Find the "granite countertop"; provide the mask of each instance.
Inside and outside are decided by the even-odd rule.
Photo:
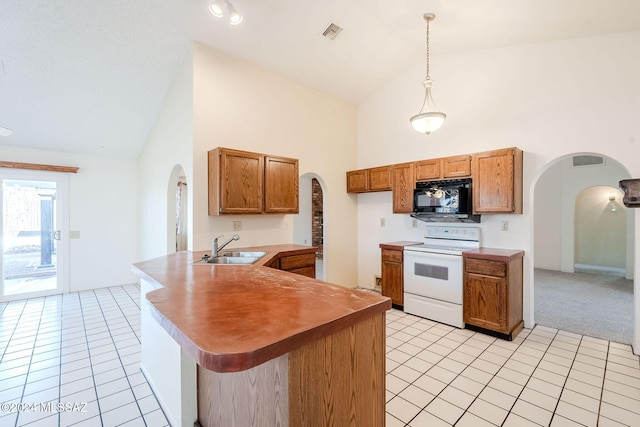
[[[234,372],[249,369],[304,345],[311,341],[327,336],[391,308],[391,303],[389,298],[266,267],[276,256],[314,253],[316,248],[297,245],[273,245],[241,249],[267,251],[267,255],[252,265],[214,265],[196,262],[208,251],[192,252],[185,251],[134,264],[133,271],[158,288],[147,294],[153,316],[196,362],[204,368],[217,372]]]

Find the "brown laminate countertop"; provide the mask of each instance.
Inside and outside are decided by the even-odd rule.
[[[215,265],[196,262],[208,251],[192,252],[184,251],[134,264],[133,271],[159,288],[146,294],[152,308],[151,312],[158,322],[200,366],[215,372],[235,372],[249,369],[302,346],[312,341],[332,334],[391,308],[389,298],[266,267],[275,257],[316,252],[316,248],[304,246],[284,244],[246,248],[244,250],[266,250],[268,254],[252,265]],[[228,248],[233,252],[241,248]]]
[[[383,243],[379,244],[379,248],[383,249],[402,250],[406,246],[418,245],[423,243],[424,242],[406,241],[395,241],[397,242],[393,242]]]
[[[523,257],[525,252],[521,250],[515,250],[495,248],[480,248],[478,249],[464,251],[462,254],[463,257],[491,260],[498,261],[508,261],[514,258]]]

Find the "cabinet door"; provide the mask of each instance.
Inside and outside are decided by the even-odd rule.
[[[413,163],[395,164],[392,169],[393,213],[413,213],[413,194],[415,186],[414,165]]]
[[[368,170],[369,178],[369,191],[382,191],[391,190],[391,166],[384,166],[382,167],[372,168]]]
[[[515,149],[503,149],[473,155],[473,208],[474,214],[491,213],[522,213],[522,151]]]
[[[382,295],[391,298],[393,304],[403,306],[403,267],[402,263],[392,262],[382,259],[382,278],[381,291]]]
[[[464,322],[480,327],[502,333],[509,332],[507,326],[507,306],[506,283],[505,279],[496,277],[480,275],[472,273],[466,273],[464,281],[463,318]]]
[[[435,180],[440,179],[442,174],[442,159],[430,159],[428,160],[423,160],[415,163],[415,181]]]
[[[259,214],[263,212],[264,163],[264,156],[256,153],[225,149],[219,149],[219,157],[220,213],[238,214],[243,213],[255,213]]]
[[[270,156],[265,156],[265,213],[298,213],[299,209],[299,189],[298,160],[289,158]]]
[[[363,170],[348,171],[346,175],[347,181],[347,193],[357,193],[364,192],[368,191],[368,169],[361,169]]]
[[[442,178],[458,178],[467,177],[471,176],[471,155],[462,155],[449,157],[443,159],[443,165]]]

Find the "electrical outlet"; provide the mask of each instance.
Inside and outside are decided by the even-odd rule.
[[[386,225],[386,220],[383,216],[381,219],[380,217],[380,225],[381,227],[385,227]]]
[[[232,223],[233,227],[233,231],[241,231],[242,229],[242,222],[240,221],[233,221]]]
[[[374,289],[380,291],[381,289],[382,280],[380,275],[375,275],[374,273]]]
[[[501,231],[508,231],[509,229],[509,222],[507,221],[501,221],[500,224]]]
[[[80,231],[70,231],[69,236],[70,239],[79,239],[80,237]]]
[[[412,218],[412,225],[411,223],[412,228],[417,228],[417,220],[416,218]]]

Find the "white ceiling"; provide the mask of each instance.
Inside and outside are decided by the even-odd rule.
[[[634,0],[379,0],[232,0],[233,6],[245,16],[239,26],[230,26],[225,18],[216,18],[208,13],[208,0],[1,0],[0,5],[0,125],[15,130],[12,136],[0,138],[0,144],[118,157],[135,158],[144,143],[176,72],[189,52],[191,40],[197,40],[260,65],[352,103],[357,104],[408,67],[424,62],[425,44],[423,12],[433,12],[438,16],[431,26],[431,60],[442,54],[640,30],[640,1]],[[320,34],[331,21],[344,28],[335,40],[324,39]]]

